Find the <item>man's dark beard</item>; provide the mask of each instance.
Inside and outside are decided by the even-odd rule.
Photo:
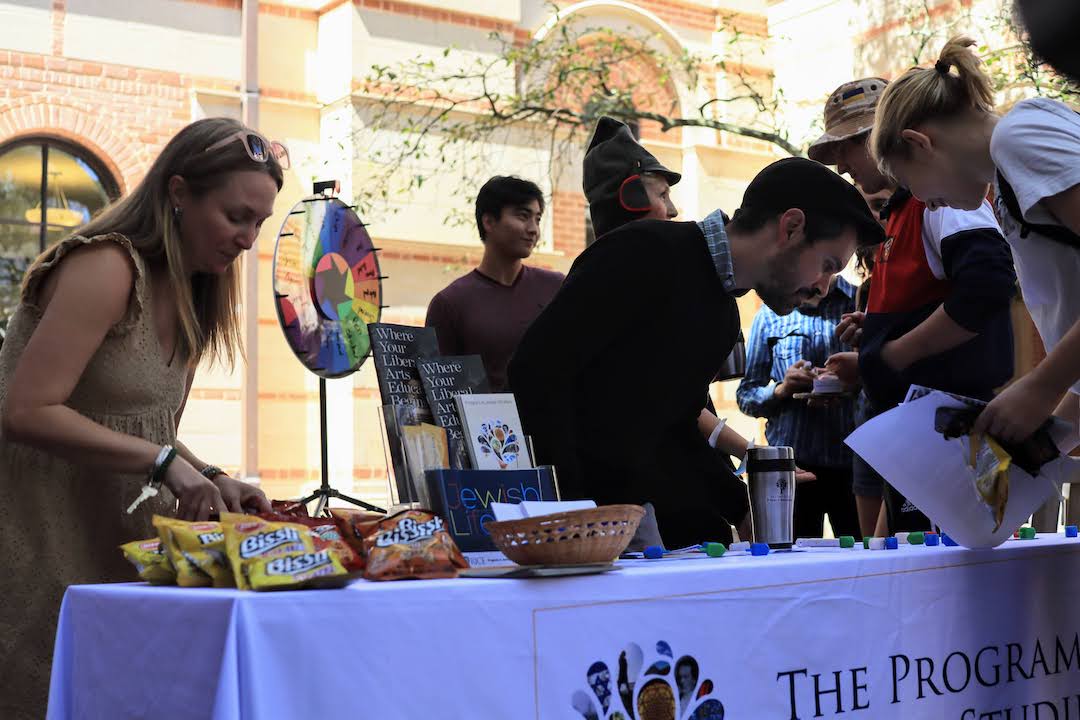
[[[816,296],[819,291],[813,288],[802,288],[792,293],[789,289],[797,284],[796,277],[798,262],[805,247],[801,246],[786,251],[770,264],[767,281],[755,288],[763,303],[778,315],[788,315],[807,299]]]

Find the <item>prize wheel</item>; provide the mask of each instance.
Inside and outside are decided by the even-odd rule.
[[[292,209],[278,236],[273,259],[273,287],[278,318],[289,346],[305,367],[323,378],[339,378],[354,372],[368,356],[370,348],[368,325],[379,320],[382,303],[379,264],[371,238],[354,210],[337,198],[316,197],[302,201]]]

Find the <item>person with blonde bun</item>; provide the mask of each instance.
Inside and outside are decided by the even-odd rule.
[[[948,41],[933,67],[910,69],[887,87],[879,105],[869,147],[884,172],[904,185],[931,207],[976,208],[994,185],[996,213],[1010,245],[1025,302],[1048,354],[1034,369],[1001,392],[980,416],[975,429],[1015,443],[1028,437],[1053,414],[1075,422],[1080,414],[1080,231],[1080,115],[1061,102],[1039,97],[1020,101],[1003,117],[995,114],[993,85],[971,48],[975,41],[963,36]]]

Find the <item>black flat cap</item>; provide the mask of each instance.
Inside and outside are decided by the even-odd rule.
[[[879,244],[885,240],[884,231],[873,215],[865,200],[855,187],[831,169],[815,161],[799,157],[791,157],[772,163],[757,174],[745,190],[740,210],[754,210],[766,214],[780,214],[793,207],[808,213],[824,212],[840,219],[848,219],[855,225],[859,246]]]
[[[599,119],[587,149],[583,165],[583,189],[589,204],[595,233],[598,237],[629,221],[640,218],[648,211],[635,208],[647,207],[648,202],[643,183],[639,181],[623,185],[629,177],[646,173],[653,173],[663,176],[671,186],[681,181],[681,175],[668,169],[636,140],[627,125],[611,117],[604,116]]]

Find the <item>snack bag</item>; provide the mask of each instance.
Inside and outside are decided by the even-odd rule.
[[[360,554],[347,542],[343,539],[342,534],[334,518],[326,517],[295,516],[276,513],[259,513],[258,517],[266,520],[280,522],[289,522],[306,526],[313,532],[317,540],[316,545],[318,550],[324,547],[333,551],[347,571],[363,570],[363,560]]]
[[[222,524],[216,521],[188,522],[173,519],[170,525],[173,541],[181,554],[212,579],[213,588],[235,588],[233,573],[225,553],[225,541]]]
[[[441,518],[428,511],[418,510],[405,510],[375,523],[364,539],[366,568],[363,576],[369,580],[385,580],[447,578],[456,577],[458,569],[467,567],[466,561],[447,531]]]
[[[997,532],[1003,521],[1009,494],[1009,470],[1011,466],[1011,457],[991,436],[969,435],[968,463],[974,470],[973,483],[978,496],[991,513],[995,523],[993,531]]]
[[[348,508],[330,508],[329,511],[339,529],[341,536],[356,552],[363,563],[364,555],[364,537],[380,522],[388,517],[384,514],[371,512]]]
[[[183,587],[206,587],[213,585],[213,579],[191,559],[184,555],[175,541],[173,530],[175,524],[185,522],[175,519],[154,514],[152,521],[159,534],[159,538],[169,560],[175,569],[177,584]]]
[[[333,550],[324,549],[315,552],[291,553],[271,558],[259,558],[245,563],[245,569],[251,589],[258,591],[290,589],[296,589],[304,587],[341,587],[347,582],[347,572]]]
[[[308,553],[316,551],[314,534],[306,526],[291,522],[281,522],[269,521],[256,516],[233,513],[221,513],[221,521],[224,529],[226,553],[232,568],[237,587],[241,589],[251,589],[247,573],[247,565],[253,561],[274,558],[289,554]]]
[[[309,517],[308,507],[297,500],[271,500],[272,511],[276,514],[294,517]]]
[[[145,540],[132,541],[119,546],[125,556],[135,567],[140,578],[154,585],[175,585],[177,581],[177,574],[165,551],[165,548],[159,537]]]

